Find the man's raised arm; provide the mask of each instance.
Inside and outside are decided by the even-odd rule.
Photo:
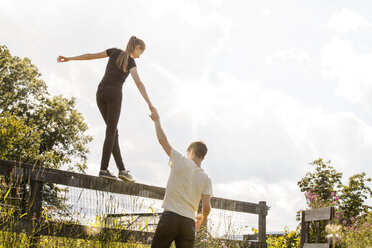
[[[156,134],[159,142],[168,156],[170,156],[170,155],[172,148],[168,141],[168,140],[161,126],[160,119],[160,117],[156,109],[154,109],[151,114],[150,117],[154,122],[155,126]]]

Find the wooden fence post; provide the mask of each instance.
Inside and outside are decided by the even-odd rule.
[[[43,198],[42,194],[43,190],[43,182],[34,180],[30,180],[30,196],[28,201],[29,205],[28,207],[29,211],[28,212],[29,218],[34,226],[32,228],[33,232],[36,232],[30,240],[30,246],[31,248],[36,247],[38,246],[39,240],[39,236],[37,233],[40,226],[42,209],[42,204]]]
[[[258,236],[259,248],[265,248],[267,247],[266,238],[266,221],[267,209],[268,209],[265,201],[260,201],[259,204],[259,211],[258,230]]]
[[[36,217],[36,219],[40,219],[42,210],[42,204],[43,198],[42,194],[43,186],[43,182],[34,180],[31,180],[30,183],[30,189],[31,193],[29,201],[29,213],[31,217]]]
[[[305,219],[305,211],[302,211],[301,214],[301,238],[300,247],[303,248],[304,244],[304,243],[308,243],[309,237],[309,222],[306,222]]]

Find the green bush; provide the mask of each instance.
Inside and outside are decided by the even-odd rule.
[[[346,248],[355,248],[368,247],[372,247],[372,231],[371,227],[372,219],[372,212],[369,212],[368,214],[358,219],[351,218],[351,224],[344,224],[342,231],[342,235],[340,243],[341,243],[341,247]]]
[[[285,248],[300,247],[300,231],[298,227],[296,231],[290,231],[288,227],[285,227],[283,236],[278,237],[272,236],[274,235],[269,235],[267,241],[267,247],[270,248]]]

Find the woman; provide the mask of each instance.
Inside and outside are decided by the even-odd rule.
[[[137,72],[135,58],[139,58],[145,49],[145,44],[142,40],[132,36],[129,40],[125,51],[115,48],[108,49],[102,52],[93,54],[85,54],[73,57],[58,56],[57,62],[66,62],[72,60],[88,60],[109,57],[105,73],[98,87],[96,98],[98,107],[106,124],[106,132],[102,155],[101,164],[99,175],[101,177],[112,179],[118,178],[107,170],[108,166],[111,153],[112,153],[119,171],[118,177],[125,181],[134,182],[133,178],[125,168],[121,155],[119,146],[117,125],[119,120],[121,108],[122,96],[122,86],[127,77],[130,73],[136,85],[151,111],[155,109],[148,96],[144,85],[141,81]]]

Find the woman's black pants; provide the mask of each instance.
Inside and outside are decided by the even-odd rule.
[[[101,170],[107,170],[111,154],[112,153],[119,171],[125,169],[125,167],[121,156],[119,144],[118,139],[118,132],[117,127],[120,115],[121,110],[122,96],[122,91],[121,87],[107,87],[100,85],[97,91],[96,98],[97,104],[99,109],[106,124],[106,131],[102,154],[101,165]]]

